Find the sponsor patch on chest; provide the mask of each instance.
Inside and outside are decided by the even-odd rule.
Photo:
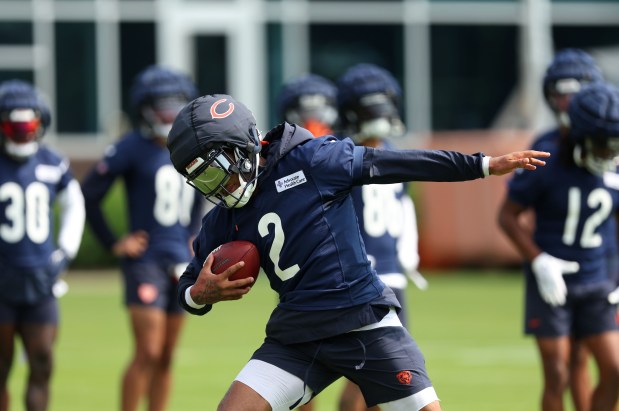
[[[50,165],[40,164],[35,167],[35,175],[37,179],[42,182],[55,184],[59,182],[62,176],[62,171],[59,167]]]
[[[289,189],[297,186],[306,182],[307,180],[302,170],[298,171],[275,181],[275,184],[277,192],[282,192]]]

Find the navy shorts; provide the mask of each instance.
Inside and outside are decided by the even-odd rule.
[[[0,324],[49,324],[57,326],[59,319],[59,307],[58,300],[53,296],[49,296],[34,304],[15,304],[4,302],[0,302]]]
[[[527,275],[526,286],[525,321],[525,333],[539,337],[557,337],[571,335],[578,339],[618,329],[616,306],[611,305],[607,298],[611,288],[610,282],[591,285],[569,285],[566,303],[562,306],[553,307],[542,300],[535,280],[532,275]]]
[[[404,327],[384,327],[366,331],[351,332],[325,339],[306,343],[284,345],[268,337],[260,348],[253,354],[252,358],[272,364],[302,379],[316,395],[342,376],[348,378],[359,386],[369,407],[374,405],[392,401],[410,396],[432,385],[425,368],[425,360],[415,341]]]
[[[136,305],[148,307],[158,308],[169,314],[178,313],[184,313],[183,309],[179,304],[177,300],[177,287],[178,281],[174,275],[172,264],[168,264],[152,262],[123,262],[122,269],[124,279],[125,291],[124,300],[126,305]]]

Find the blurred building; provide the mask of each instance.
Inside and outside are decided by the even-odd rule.
[[[97,156],[101,148],[124,126],[122,113],[127,107],[126,91],[134,75],[147,64],[162,62],[187,71],[195,77],[202,93],[227,92],[250,105],[264,128],[277,122],[272,107],[281,81],[310,70],[334,80],[350,65],[364,60],[389,68],[405,86],[405,117],[412,131],[529,127],[539,124],[539,77],[554,48],[581,47],[591,52],[619,76],[619,1],[529,0],[460,1],[430,0],[331,1],[319,0],[0,0],[0,80],[17,77],[33,81],[48,94],[55,118],[51,136],[73,156]]]

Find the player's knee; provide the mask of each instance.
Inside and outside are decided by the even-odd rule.
[[[41,353],[33,355],[29,358],[30,370],[31,378],[37,380],[48,380],[50,377],[52,372],[53,362],[52,355],[47,353]]]

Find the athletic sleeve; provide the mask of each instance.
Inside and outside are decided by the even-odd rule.
[[[78,182],[73,178],[67,185],[65,189],[58,194],[57,201],[59,208],[59,220],[58,245],[68,258],[72,260],[77,254],[81,243],[85,222],[85,215],[84,198]]]
[[[107,147],[105,155],[93,168],[87,175],[82,183],[82,191],[85,199],[86,217],[89,224],[94,234],[103,246],[109,250],[117,240],[116,236],[112,231],[108,224],[101,207],[103,199],[118,176],[126,172],[130,164],[127,154],[130,150],[123,150],[122,143],[127,140],[121,140],[118,144]]]
[[[355,185],[374,184],[387,184],[411,181],[426,181],[443,182],[466,181],[485,177],[482,166],[484,154],[480,153],[469,155],[454,151],[434,150],[403,150],[375,149],[367,147],[359,147],[364,150],[363,156],[362,171],[359,179],[354,181]]]

